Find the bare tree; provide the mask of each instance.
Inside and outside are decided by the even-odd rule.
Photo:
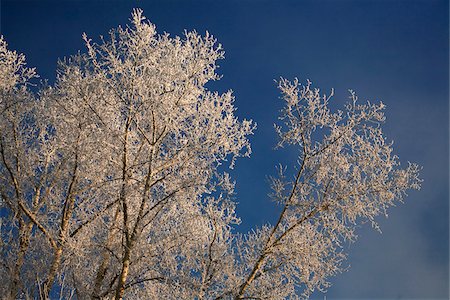
[[[344,258],[343,242],[355,240],[354,228],[357,224],[368,221],[377,228],[375,217],[403,198],[407,190],[420,188],[419,167],[413,163],[402,169],[382,133],[384,104],[358,104],[356,94],[350,91],[350,101],[343,111],[331,112],[327,104],[331,97],[322,94],[311,85],[280,79],[279,86],[285,105],[276,129],[279,135],[279,147],[290,145],[299,149],[298,165],[291,179],[287,167],[279,166],[279,176],[272,178],[273,199],[282,209],[276,224],[264,226],[244,235],[233,233],[231,228],[240,222],[235,213],[233,182],[220,166],[226,162],[232,168],[237,157],[251,155],[247,137],[255,130],[252,121],[239,121],[234,115],[232,91],[221,94],[209,91],[205,86],[209,81],[218,80],[216,61],[223,58],[222,46],[208,33],[203,37],[195,32],[185,32],[183,38],[157,34],[154,25],[146,21],[140,9],[132,13],[132,26],[111,31],[108,39],[95,44],[84,34],[88,51],[60,62],[56,84],[52,87],[45,86],[37,93],[30,91],[29,82],[36,76],[34,70],[25,67],[24,56],[8,50],[3,38],[0,42],[0,138],[1,246],[2,264],[0,272],[6,283],[0,291],[6,298],[148,299],[266,299],[307,298],[316,289],[324,291],[329,285],[328,279],[341,271]]]

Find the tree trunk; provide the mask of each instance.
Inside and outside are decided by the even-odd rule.
[[[13,279],[10,290],[9,299],[16,299],[18,295],[20,283],[21,283],[20,276],[21,271],[24,261],[26,253],[28,249],[30,239],[30,235],[33,225],[30,221],[27,225],[20,215],[19,216],[19,236],[20,234],[19,243],[19,251],[17,255],[17,259],[14,267],[12,279]]]
[[[110,256],[109,252],[105,249],[102,254],[102,260],[98,269],[96,273],[96,277],[93,290],[92,291],[91,298],[94,299],[99,299],[100,297],[101,287],[107,271],[107,266],[108,260]],[[116,224],[119,214],[120,210],[119,206],[115,212],[113,221],[110,227],[106,241],[106,247],[110,247],[109,246],[112,241],[114,234],[115,222]]]
[[[115,300],[121,300],[123,297],[125,290],[125,285],[126,281],[129,271],[130,262],[131,250],[131,245],[128,244],[125,248],[125,251],[122,263],[122,270],[119,279],[118,285],[116,291]]]
[[[56,249],[54,257],[48,274],[47,279],[44,283],[43,288],[43,296],[42,294],[43,299],[47,299],[49,298],[49,294],[53,285],[55,277],[60,265],[63,249],[62,245]]]
[[[60,242],[55,252],[53,260],[46,280],[43,286],[43,292],[44,300],[48,298],[57,273],[60,267],[63,250],[65,243],[70,217],[72,213],[74,205],[74,198],[70,197],[63,211],[63,215],[61,223],[59,238]]]

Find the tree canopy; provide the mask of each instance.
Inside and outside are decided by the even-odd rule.
[[[257,126],[250,120],[237,120],[232,91],[221,93],[211,91],[204,85],[221,78],[217,73],[217,61],[224,58],[223,48],[209,33],[185,32],[183,37],[157,34],[155,26],[146,20],[140,9],[132,13],[131,27],[112,29],[108,38],[95,43],[84,34],[87,50],[60,62],[56,82],[53,86],[41,85],[38,92],[30,86],[36,76],[35,70],[26,67],[24,55],[8,50],[4,38],[0,43],[0,215],[1,219],[0,248],[2,259],[0,274],[4,281],[0,293],[10,298],[121,299],[282,299],[308,298],[314,290],[326,291],[330,278],[342,270],[345,257],[344,242],[356,240],[354,230],[358,224],[369,222],[377,229],[376,217],[403,198],[409,189],[420,189],[419,168],[415,163],[402,168],[390,142],[384,137],[381,125],[385,120],[383,103],[359,102],[355,93],[350,91],[350,101],[340,110],[332,112],[329,107],[333,94],[325,95],[309,81],[305,84],[281,78],[277,83],[285,106],[275,127],[279,137],[278,147],[289,145],[298,149],[298,164],[290,167],[296,174],[290,174],[285,166],[279,166],[279,176],[271,178],[272,200],[282,208],[277,222],[240,235],[232,230],[240,222],[235,213],[234,183],[224,167],[233,167],[237,158],[252,154],[248,138]]]

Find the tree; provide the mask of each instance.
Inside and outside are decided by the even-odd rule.
[[[23,55],[8,50],[4,39],[0,43],[0,137],[1,253],[3,260],[1,275],[5,280],[0,292],[9,298],[144,299],[263,299],[307,298],[315,289],[324,290],[329,286],[328,279],[341,271],[344,258],[343,243],[356,239],[354,232],[356,224],[367,221],[376,227],[375,217],[403,198],[407,190],[420,188],[419,167],[413,163],[402,169],[382,133],[384,104],[358,103],[355,92],[343,111],[331,112],[327,104],[332,96],[323,95],[309,82],[305,85],[281,78],[278,83],[285,105],[276,129],[279,136],[279,146],[290,145],[299,149],[298,165],[292,179],[284,166],[279,166],[279,176],[272,178],[272,197],[282,208],[277,222],[243,235],[231,231],[239,221],[235,213],[233,182],[222,165],[233,167],[237,157],[250,155],[251,151],[247,137],[255,129],[254,122],[235,118],[232,92],[210,92],[205,86],[207,82],[218,80],[216,61],[223,58],[222,46],[208,33],[203,37],[195,32],[185,32],[183,38],[157,34],[154,26],[145,20],[140,9],[132,13],[132,27],[111,30],[109,40],[96,44],[84,35],[88,51],[60,62],[56,83],[33,93],[30,83],[36,75],[34,70],[26,67]]]

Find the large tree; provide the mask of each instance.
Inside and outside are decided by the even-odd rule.
[[[241,235],[231,231],[239,221],[235,213],[233,182],[223,166],[233,167],[236,157],[251,155],[247,138],[256,126],[250,121],[236,119],[232,91],[221,94],[209,91],[204,85],[218,78],[216,61],[223,58],[222,48],[211,35],[201,36],[195,32],[185,32],[183,38],[157,34],[154,26],[145,20],[140,9],[132,13],[132,26],[111,31],[108,39],[96,44],[85,36],[87,51],[60,62],[55,86],[29,87],[36,73],[25,66],[24,56],[8,49],[4,40],[0,40],[0,179],[2,284],[0,292],[10,298],[147,299],[278,299],[308,297],[315,289],[324,290],[329,286],[328,278],[341,271],[344,258],[343,242],[355,240],[354,228],[357,224],[368,221],[376,227],[375,217],[403,198],[407,189],[419,189],[418,166],[413,164],[401,168],[389,142],[383,137],[381,125],[384,121],[383,104],[359,103],[354,92],[342,111],[332,112],[327,104],[333,95],[325,96],[309,82],[305,85],[284,79],[277,81],[285,104],[277,127],[279,146],[290,145],[298,148],[298,166],[279,168],[279,176],[272,178],[273,199],[282,208],[277,222]]]

